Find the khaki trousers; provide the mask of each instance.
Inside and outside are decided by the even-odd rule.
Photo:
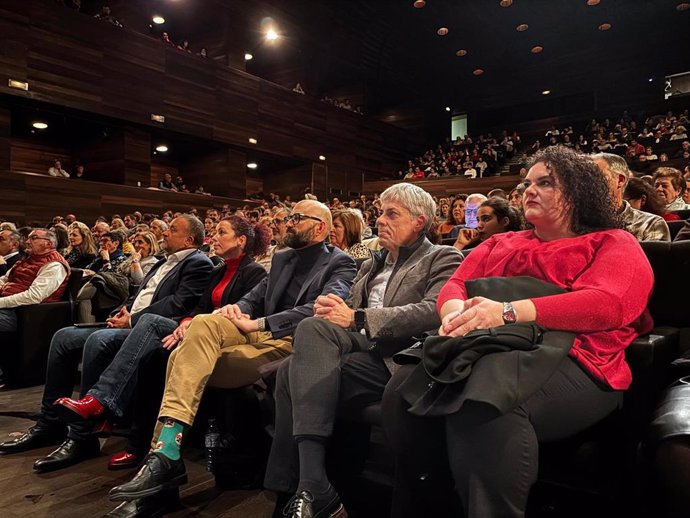
[[[257,368],[265,364],[288,356],[292,349],[292,336],[273,340],[271,332],[261,332],[243,333],[228,319],[220,315],[196,315],[188,329],[184,339],[172,353],[167,364],[166,383],[164,394],[158,418],[168,417],[191,426],[197,413],[200,401],[207,383],[213,387],[226,388],[236,388],[250,385],[260,378]]]

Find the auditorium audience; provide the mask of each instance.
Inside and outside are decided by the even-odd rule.
[[[603,176],[590,158],[558,145],[536,154],[525,181],[524,213],[534,229],[495,235],[470,253],[439,294],[437,305],[442,323],[438,338],[432,336],[440,363],[459,374],[461,362],[467,361],[466,375],[454,375],[425,363],[400,367],[388,385],[383,401],[383,424],[397,462],[392,517],[433,516],[438,507],[449,501],[453,486],[461,500],[466,518],[524,516],[529,490],[537,479],[539,442],[563,439],[595,424],[620,407],[632,377],[623,352],[636,336],[650,331],[653,324],[646,308],[653,288],[652,268],[634,237],[619,229],[620,222],[610,207],[610,193]],[[473,330],[498,327],[512,322],[537,324],[547,330],[540,341],[560,350],[559,356],[551,357],[538,344],[529,358],[506,351],[480,357],[471,349],[474,359],[462,354],[448,356],[462,350],[458,340]],[[424,371],[425,364],[435,376],[467,381],[465,392],[459,387],[440,400],[438,390],[449,385],[434,384]],[[509,280],[514,276],[531,276],[538,285],[528,293]],[[493,297],[492,278],[498,278],[511,292]],[[495,385],[495,369],[501,369],[501,383],[494,391],[484,389]],[[449,483],[443,467],[446,458],[455,484]],[[515,367],[515,362],[530,363],[531,369]]]
[[[340,249],[354,259],[365,259],[370,257],[369,250],[361,241],[363,236],[364,226],[364,222],[363,218],[357,209],[337,209],[331,211],[333,224],[329,234],[329,243]]]
[[[452,201],[447,219],[437,227],[438,233],[443,237],[450,234],[456,226],[464,225],[465,219],[465,202],[467,198],[467,195],[462,194],[456,196]]]
[[[162,190],[177,191],[177,187],[176,186],[172,181],[172,175],[169,173],[165,173],[163,178],[159,183],[158,188]]]
[[[70,176],[68,172],[62,168],[61,160],[56,159],[53,165],[48,170],[48,175],[55,177],[60,177],[69,178]]]
[[[95,260],[97,252],[96,244],[92,233],[86,225],[80,222],[75,222],[70,225],[68,237],[69,241],[69,245],[65,254],[65,258],[71,267],[81,269],[85,268]]]
[[[158,262],[160,249],[155,235],[151,232],[140,232],[134,235],[133,244],[134,252],[123,262],[118,266],[117,271],[122,274],[128,277],[132,285],[140,285],[143,280],[154,265]]]
[[[497,197],[492,197],[480,203],[477,214],[477,224],[476,228],[464,228],[459,230],[457,237],[453,245],[457,249],[461,250],[473,248],[493,235],[497,233],[522,230],[523,228],[520,211],[511,206],[507,200]]]

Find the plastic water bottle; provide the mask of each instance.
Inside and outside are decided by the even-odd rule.
[[[208,428],[205,437],[206,461],[207,467],[207,471],[212,472],[214,465],[214,459],[220,447],[221,437],[220,432],[215,419],[209,419],[208,424]]]

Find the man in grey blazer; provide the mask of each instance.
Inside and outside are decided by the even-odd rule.
[[[412,338],[441,325],[435,305],[439,291],[461,262],[461,254],[454,248],[430,243],[425,235],[431,228],[436,208],[431,195],[415,185],[402,183],[387,188],[381,195],[382,213],[378,221],[380,243],[383,249],[363,264],[346,301],[333,294],[318,297],[314,306],[314,316],[301,321],[294,335],[292,356],[279,368],[275,393],[276,405],[276,426],[265,481],[266,488],[283,493],[295,493],[285,509],[289,518],[316,517],[342,518],[346,515],[339,497],[325,476],[325,444],[332,434],[335,417],[339,411],[356,409],[380,401],[386,384],[390,378],[389,361],[392,354],[411,344]]]
[[[144,464],[132,480],[111,490],[111,500],[131,501],[157,494],[186,482],[186,472],[180,450],[181,437],[193,423],[205,386],[212,374],[215,386],[234,387],[249,385],[261,377],[257,369],[266,363],[284,358],[291,353],[292,334],[300,321],[314,313],[314,302],[318,296],[345,297],[357,272],[354,260],[338,249],[324,243],[332,225],[331,213],[325,205],[312,200],[298,202],[286,222],[288,226],[285,242],[292,249],[274,256],[270,274],[251,291],[234,304],[225,306],[210,315],[196,315],[184,338],[169,358],[165,391],[159,414],[162,428],[154,450],[145,457]]]

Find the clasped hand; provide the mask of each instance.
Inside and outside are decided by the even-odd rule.
[[[442,319],[442,323],[439,329],[439,335],[444,336],[461,337],[472,331],[479,329],[486,329],[503,325],[503,304],[483,297],[473,297],[464,301],[463,309],[450,312]]]
[[[327,320],[345,329],[349,328],[353,322],[354,312],[341,298],[333,294],[317,297],[314,307],[314,317],[321,318]]]
[[[243,313],[238,305],[234,304],[229,304],[214,311],[214,314],[219,314],[229,320],[241,331],[245,333],[254,332],[258,331],[258,325],[257,321],[251,319],[250,315]]]
[[[115,316],[106,319],[106,324],[108,328],[114,328],[125,329],[130,327],[130,313],[124,305]]]

